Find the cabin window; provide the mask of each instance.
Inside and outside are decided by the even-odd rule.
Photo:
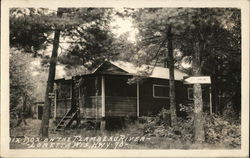
[[[168,98],[169,96],[169,87],[165,85],[155,85],[154,83],[153,88],[153,97],[156,98]]]
[[[188,100],[193,100],[194,96],[193,95],[193,88],[188,88]]]

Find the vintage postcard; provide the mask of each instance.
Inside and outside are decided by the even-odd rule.
[[[249,157],[249,151],[249,1],[195,1],[167,1],[161,0],[151,1],[147,0],[135,1],[130,0],[82,1],[58,0],[54,1],[44,0],[3,0],[1,4],[1,157]]]

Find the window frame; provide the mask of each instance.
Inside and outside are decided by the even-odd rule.
[[[155,93],[155,87],[165,87],[169,89],[169,86],[168,85],[154,84],[153,85],[153,98],[169,98],[169,94],[168,92],[168,96],[156,96]]]
[[[192,87],[190,87],[186,90],[188,91],[187,96],[188,94],[188,100],[194,100],[194,96],[193,95],[191,99],[190,97],[190,91],[191,89],[194,94],[194,91]]]

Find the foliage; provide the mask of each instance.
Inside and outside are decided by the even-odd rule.
[[[36,102],[37,101],[43,101],[44,99],[46,86],[47,82],[46,82],[48,75],[47,77],[48,73],[48,70],[43,68],[39,63],[39,66],[36,67],[33,65],[33,67],[35,67],[32,71],[33,71],[34,75],[30,77],[34,80],[34,81],[36,86],[32,89],[32,94],[34,97]],[[42,59],[38,59],[39,62]]]
[[[125,61],[131,62],[135,64],[136,64],[136,61],[138,61],[138,57],[136,52],[138,51],[138,48],[137,48],[135,43],[133,43],[127,39],[130,37],[128,32],[119,36],[112,44],[113,49],[116,53],[117,55],[113,58],[115,59]]]
[[[155,59],[159,58],[158,62],[160,62],[156,64],[160,64],[165,63],[167,58],[166,51],[167,53],[166,47],[167,47],[164,41],[167,36],[167,31],[170,26],[172,27],[173,39],[173,46],[174,50],[180,48],[181,44],[179,40],[180,33],[184,31],[187,27],[191,25],[189,19],[191,15],[192,9],[178,8],[143,8],[139,9],[135,12],[135,19],[139,32],[138,38],[139,38],[138,46],[142,49],[140,50],[146,52],[146,56],[150,62],[157,62]],[[163,41],[163,44],[159,51],[159,54],[155,54],[157,49]],[[178,58],[177,59],[175,55],[175,60],[180,60],[183,58]],[[143,60],[146,61],[148,60]]]
[[[205,114],[205,122],[204,126],[205,130],[205,143],[212,144],[222,144],[228,147],[235,148],[240,147],[241,143],[241,128],[240,123],[236,120],[226,120],[224,117],[214,114],[213,115]],[[170,127],[167,123],[167,121],[162,118],[164,109],[155,117],[148,117],[142,118],[144,123],[144,128],[143,132],[145,136],[156,137],[162,137],[177,141],[186,142],[194,142],[193,129],[193,116],[191,113],[187,120],[179,117],[178,116],[177,128]],[[188,111],[190,111],[190,106],[187,106]]]
[[[155,54],[158,47],[166,35],[167,26],[171,25],[173,34],[173,48],[180,52],[180,56],[175,58],[175,66],[191,74],[190,67],[184,68],[181,64],[192,64],[194,48],[194,42],[203,42],[204,46],[200,53],[202,75],[211,75],[213,87],[217,87],[217,89],[213,88],[214,101],[218,96],[218,92],[226,94],[226,99],[224,104],[231,100],[237,101],[237,95],[239,96],[240,90],[241,54],[241,17],[240,10],[235,8],[142,8],[135,11],[135,22],[139,31],[138,39],[139,38],[138,46],[141,50],[136,54],[141,55],[137,62],[143,62],[152,63],[156,62],[157,55]],[[158,55],[159,59],[157,64],[165,61],[166,57],[163,53],[167,51],[163,46]],[[234,103],[235,106],[240,106],[239,97],[238,98],[238,103]],[[237,89],[236,93],[232,93],[231,89]],[[217,102],[215,106],[221,103]]]
[[[169,120],[167,120],[171,118],[164,118],[165,112],[166,114],[166,109],[162,109],[162,111],[155,117],[149,118],[147,117],[143,118],[146,119],[144,127],[144,133],[146,136],[165,137],[169,139],[170,140],[176,140],[185,142],[189,142],[193,141],[193,129],[192,120],[194,119],[187,119],[177,118],[177,125],[178,126],[174,127],[169,126]]]
[[[109,24],[111,17],[112,9],[106,8],[58,8],[57,15],[55,12],[49,13],[48,9],[22,8],[15,8],[10,11],[10,39],[11,47],[25,48],[33,53],[37,57],[37,50],[45,49],[48,43],[53,43],[53,48],[51,57],[49,61],[49,74],[46,91],[42,125],[41,126],[41,132],[43,136],[48,136],[49,112],[51,100],[48,97],[48,93],[53,91],[53,84],[55,76],[56,67],[58,56],[58,47],[60,47],[60,37],[63,38],[63,42],[70,43],[64,55],[60,56],[65,60],[59,60],[61,64],[69,65],[73,63],[83,65],[88,68],[96,67],[100,62],[108,58],[112,53],[111,48],[111,44],[113,40],[113,37],[110,31]],[[53,32],[54,34],[54,39],[50,39],[49,34]],[[23,27],[27,29],[20,29]],[[46,66],[46,59],[44,64]]]
[[[16,108],[15,107],[19,104],[18,99],[22,96],[26,98],[26,102],[27,104],[31,104],[31,102],[33,99],[32,91],[34,87],[34,82],[30,76],[32,76],[32,74],[30,62],[32,61],[32,57],[28,54],[25,54],[24,52],[13,49],[10,49],[10,65],[9,69],[10,77],[10,109]]]
[[[33,57],[31,55],[15,49],[10,49],[10,63],[9,72],[10,78],[9,76],[10,82],[10,102],[9,106],[10,114],[10,128],[16,128],[14,127],[19,126],[22,122],[26,123],[25,118],[31,115],[31,106],[33,105],[34,99],[34,88],[35,86],[34,81],[32,77],[32,67],[31,62]]]
[[[52,21],[52,18],[56,15],[53,13],[47,13],[48,11],[47,9],[41,8],[37,9],[31,8],[11,8],[10,11],[10,46],[13,47],[17,47],[21,49],[25,49],[28,52],[34,53],[34,51],[36,51],[40,49],[44,49],[47,46],[49,37],[52,32],[53,26],[50,22]]]
[[[143,8],[138,10],[136,14],[137,25],[138,25],[140,36],[140,45],[149,49],[154,47],[148,47],[149,44],[154,45],[161,45],[168,36],[167,30],[172,27],[173,36],[173,40],[168,41],[168,47],[169,49],[173,41],[173,47],[180,50],[181,56],[178,60],[182,61],[176,63],[180,64],[187,61],[182,59],[186,56],[190,56],[192,65],[191,70],[193,76],[201,76],[207,68],[206,75],[212,76],[213,89],[213,96],[217,97],[218,93],[216,87],[222,91],[221,87],[218,83],[219,80],[217,76],[222,76],[223,80],[230,81],[227,83],[234,85],[239,94],[239,87],[240,80],[234,78],[241,78],[239,73],[237,73],[236,77],[232,77],[229,72],[232,70],[235,71],[235,68],[230,67],[226,67],[223,72],[219,72],[221,64],[215,64],[216,59],[223,57],[223,61],[227,61],[229,64],[229,59],[232,54],[236,54],[237,58],[232,58],[231,63],[237,63],[239,55],[240,42],[233,42],[235,37],[240,41],[240,32],[235,29],[239,29],[240,21],[240,12],[238,9],[218,8],[209,9],[211,8],[149,8],[145,9]],[[200,85],[194,85],[195,110],[194,117],[195,139],[197,141],[204,141],[204,134],[202,110],[202,93]],[[157,63],[159,57],[162,56],[163,62],[167,56],[170,60],[172,49],[168,50],[168,55],[164,55],[164,44],[159,51],[154,50],[149,52],[157,52],[149,58],[153,59],[156,58],[155,62]],[[226,87],[222,93],[230,93],[231,88]],[[169,59],[169,68],[171,68],[172,63]],[[173,103],[169,106],[173,109]],[[225,75],[228,73],[228,80]],[[173,97],[170,96],[170,103]],[[236,67],[239,67],[240,63],[238,63]],[[172,87],[170,83],[170,92]],[[209,69],[210,65],[213,67]],[[146,59],[141,62],[147,61]],[[212,59],[212,65],[210,59]]]
[[[195,51],[193,46],[195,41],[201,45],[199,54],[201,66],[202,75],[207,75],[211,76],[212,84],[212,89],[214,105],[216,112],[220,111],[221,112],[223,108],[219,109],[220,107],[224,107],[228,102],[233,100],[235,101],[240,100],[240,84],[241,60],[240,62],[241,54],[241,47],[240,14],[240,10],[233,8],[208,9],[200,9],[194,10],[193,18],[189,20],[191,20],[195,27],[191,28],[187,28],[182,34],[183,38],[182,41],[182,45],[183,45],[180,49],[183,53],[188,55]],[[224,102],[217,102],[218,95],[226,95]],[[239,106],[241,103],[234,103],[234,106]],[[235,89],[235,92],[232,93],[231,89]]]
[[[224,118],[215,114],[211,115],[209,115],[204,118],[206,118],[205,129],[205,138],[207,143],[213,143],[211,144],[221,143],[225,144],[231,147],[240,147],[241,143],[241,126],[238,122],[232,121],[228,121]]]
[[[88,68],[96,67],[102,61],[118,53],[115,53],[115,47],[113,47],[114,36],[111,32],[110,23],[112,19],[113,9],[105,8],[60,8],[63,12],[62,18],[56,16],[56,11],[45,8],[12,8],[10,11],[10,43],[11,47],[16,47],[20,49],[24,49],[28,52],[33,53],[35,57],[40,51],[48,48],[53,42],[52,35],[56,28],[61,30],[61,35],[60,48],[63,52],[58,59],[60,63],[68,66],[83,65]],[[41,53],[43,54],[38,54],[43,57],[45,66],[49,63],[49,55]]]
[[[111,31],[110,24],[112,18],[112,14],[113,10],[108,8],[71,8],[71,12],[67,13],[66,17],[73,17],[77,24],[67,26],[67,29],[62,31],[62,36],[65,37],[65,42],[70,44],[69,45],[68,49],[63,52],[65,53],[58,58],[58,59],[61,64],[66,64],[67,66],[82,65],[89,69],[93,69],[103,61],[111,58],[117,54],[114,50],[113,43],[115,38]]]

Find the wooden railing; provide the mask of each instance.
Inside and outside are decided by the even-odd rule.
[[[106,96],[105,99],[105,115],[108,116],[136,116],[137,104],[137,99],[136,97],[132,97],[112,96]],[[84,98],[84,105],[80,104],[80,116],[83,118],[97,118],[101,117],[102,110],[101,101],[102,97],[100,96],[89,96]],[[67,111],[71,108],[71,99],[57,99],[57,117],[63,117]]]

